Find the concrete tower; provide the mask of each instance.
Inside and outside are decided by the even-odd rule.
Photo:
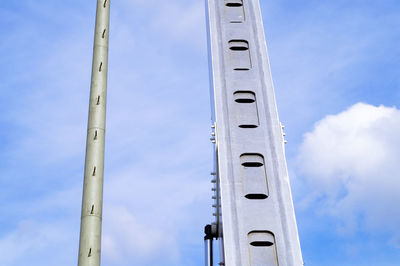
[[[206,227],[206,242],[211,236],[220,239],[221,260],[220,265],[231,266],[298,266],[303,265],[284,150],[284,136],[278,116],[273,84],[271,76],[259,0],[206,0],[207,4],[211,87],[213,111],[213,140],[215,147],[215,167],[213,183],[215,184],[214,206],[216,219],[213,225]],[[210,251],[209,245],[205,251]]]
[[[101,238],[102,216],[104,154],[105,136],[106,105],[107,83],[108,59],[109,26],[110,6],[110,0],[97,0],[96,21],[92,70],[88,124],[86,154],[82,206],[79,253],[78,266],[99,266],[101,255]]]

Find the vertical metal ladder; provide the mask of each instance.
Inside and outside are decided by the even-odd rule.
[[[206,257],[206,265],[213,265],[212,242],[214,238],[219,240],[220,248],[220,265],[231,266],[295,266],[303,265],[284,150],[284,134],[278,116],[266,45],[259,0],[206,0],[207,22],[209,42],[210,74],[213,115],[213,127],[212,140],[215,150],[215,169],[213,173],[215,222],[205,227]]]

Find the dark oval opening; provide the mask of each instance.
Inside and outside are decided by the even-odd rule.
[[[239,125],[240,128],[256,128],[259,126],[255,125]]]
[[[233,70],[242,71],[247,71],[251,69],[249,68],[236,68]]]
[[[245,167],[259,167],[263,166],[263,163],[259,162],[245,162],[241,164]]]
[[[273,245],[273,243],[269,241],[254,241],[250,243],[252,246],[259,247],[268,247]]]
[[[254,99],[248,98],[239,98],[235,100],[235,102],[240,103],[254,103],[255,101]]]
[[[231,46],[230,49],[234,51],[245,51],[249,49],[248,47],[244,46]]]
[[[248,194],[244,196],[248,199],[255,200],[263,200],[269,197],[265,194]]]
[[[227,3],[226,6],[231,7],[240,7],[244,5],[241,3]]]

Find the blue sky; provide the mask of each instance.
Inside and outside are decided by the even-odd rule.
[[[262,1],[263,16],[280,118],[286,127],[287,139],[286,151],[304,260],[307,265],[337,265],[378,266],[400,265],[400,212],[397,204],[400,200],[400,163],[400,126],[400,61],[400,2],[393,0],[283,1]],[[203,265],[202,229],[211,219],[211,188],[208,174],[212,166],[212,151],[209,139],[210,110],[204,8],[203,0],[121,0],[112,2],[107,123],[103,239],[103,265]],[[76,1],[23,0],[0,3],[0,74],[0,265],[10,266],[35,265],[74,265],[77,261],[81,198],[95,9],[94,1]]]

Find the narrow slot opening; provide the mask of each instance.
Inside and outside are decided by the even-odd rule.
[[[105,9],[107,2],[107,0],[105,0],[103,6]]]
[[[106,30],[105,28],[102,34],[102,38],[104,39],[105,38]]]
[[[234,100],[236,101],[234,102],[241,103],[254,103],[255,101],[254,99],[244,98],[239,98]]]
[[[88,257],[91,257],[92,255],[92,248],[90,248],[88,253]]]
[[[257,128],[258,126],[257,125],[253,125],[249,124],[250,125],[239,125],[240,128]]]
[[[263,163],[259,162],[244,162],[241,164],[245,167],[259,167],[263,166]]]
[[[103,71],[102,70],[102,67],[103,63],[101,61],[99,68],[99,72]]]
[[[260,154],[256,154],[249,153],[245,154],[242,154],[241,157],[241,165],[245,167],[260,167],[264,166],[264,157]]]
[[[244,46],[231,46],[230,49],[234,51],[245,51],[249,49],[248,47]]]
[[[252,200],[262,200],[268,198],[268,196],[264,194],[249,194],[245,195],[246,198]]]
[[[256,96],[254,92],[250,91],[237,91],[233,94],[235,102],[240,103],[246,104],[247,103],[252,103],[256,102]]]
[[[256,247],[269,247],[273,245],[273,243],[269,241],[254,241],[249,244]]]
[[[240,7],[244,5],[241,3],[227,3],[226,6],[229,7]]]
[[[97,140],[98,136],[98,131],[97,130],[95,131],[94,140]]]
[[[232,40],[230,41],[229,42],[229,46],[230,50],[235,51],[245,51],[249,49],[249,43],[245,40]]]
[[[243,0],[228,0],[226,4],[227,7],[242,7],[243,5]]]
[[[93,171],[92,175],[95,176],[96,174],[96,165],[93,169]]]
[[[99,105],[100,103],[100,96],[98,96],[97,99],[96,105]]]
[[[94,205],[92,205],[90,214],[92,214],[93,216],[94,212]]]

